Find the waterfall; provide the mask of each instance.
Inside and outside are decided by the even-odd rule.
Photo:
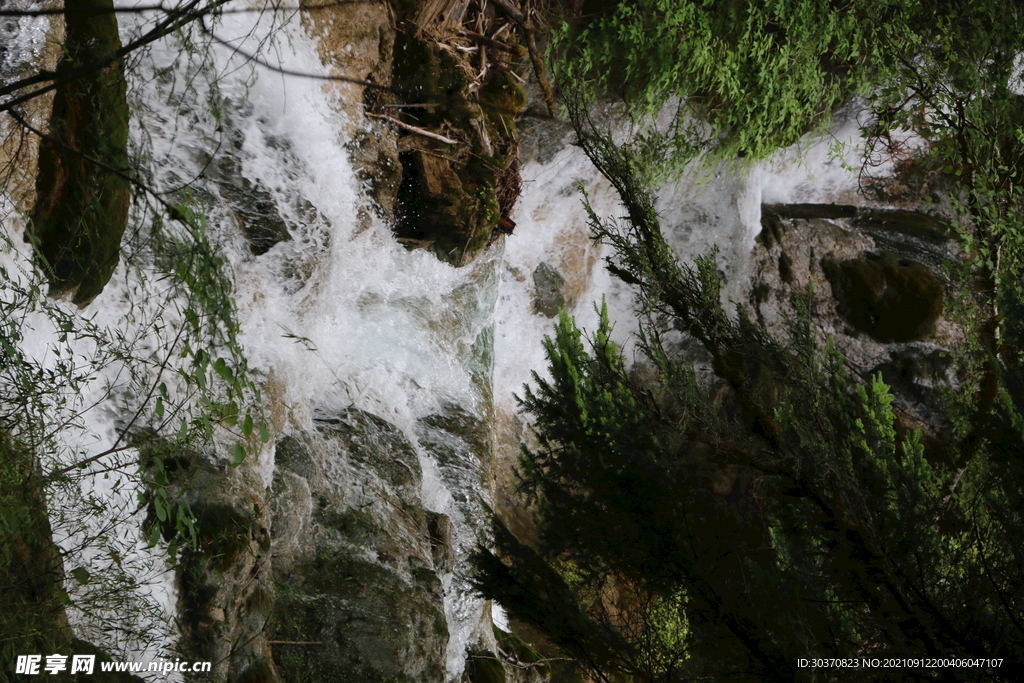
[[[148,184],[170,203],[198,210],[233,285],[242,346],[253,378],[262,389],[272,439],[232,474],[224,489],[239,500],[256,500],[255,525],[268,525],[268,545],[282,571],[296,571],[299,607],[316,596],[301,568],[325,561],[325,547],[346,549],[353,568],[365,562],[393,572],[395,586],[410,586],[440,599],[446,632],[441,662],[448,682],[462,674],[467,647],[492,639],[487,606],[468,588],[466,555],[486,537],[485,507],[513,510],[511,468],[527,428],[512,396],[544,365],[541,341],[564,306],[589,330],[597,328],[594,304],[605,298],[626,357],[632,360],[633,291],[602,268],[607,249],[590,241],[579,188],[585,188],[596,214],[613,217],[621,211],[614,193],[574,146],[564,123],[536,121],[523,135],[523,190],[513,218],[518,227],[470,265],[457,269],[424,250],[409,250],[397,242],[353,161],[355,145],[378,134],[358,113],[361,101],[351,87],[308,75],[328,75],[320,37],[297,12],[236,12],[208,23],[215,40],[196,44],[201,32],[163,39],[132,58],[128,72],[132,151]],[[667,238],[682,260],[718,248],[726,298],[745,301],[763,202],[841,202],[856,191],[856,176],[824,140],[761,163],[711,169],[696,166],[660,190],[658,207]],[[80,635],[136,659],[167,657],[181,634],[171,626],[190,598],[179,594],[163,540],[148,548],[141,529],[147,511],[132,509],[142,476],[131,449],[121,454],[124,482],[108,479],[97,465],[82,489],[130,522],[112,543],[135,558],[137,600],[158,623],[147,641],[111,641],[84,615],[71,614]],[[64,301],[55,304],[65,315],[80,315],[105,334],[137,338],[135,349],[158,351],[182,321],[174,300],[162,299],[162,274],[143,245],[133,244],[105,290],[80,313]],[[81,416],[57,436],[68,458],[85,459],[116,444],[127,420],[124,368],[111,363],[83,382],[81,397],[67,409]],[[4,23],[3,78],[43,59],[46,18]],[[44,367],[55,367],[60,329],[51,315],[36,311],[27,316],[22,351]],[[21,238],[25,227],[10,192],[3,193],[3,221],[11,245],[0,258],[11,277],[29,280],[31,251]],[[75,547],[111,515],[99,514],[55,540],[71,553],[65,562],[98,577],[112,566],[108,556]],[[157,14],[148,12],[121,19],[123,43],[145,31]],[[364,598],[345,585],[324,593],[350,605]],[[94,340],[71,340],[71,352],[87,358],[97,354]],[[154,217],[137,206],[133,219],[143,235]],[[850,118],[834,135],[853,140],[857,124]],[[246,656],[256,657],[271,644],[264,633]],[[202,618],[232,622],[218,606]],[[256,633],[252,624],[232,623],[232,633]],[[412,667],[439,653],[409,654]],[[211,467],[227,462],[226,451],[216,451]],[[401,533],[421,534],[402,546]],[[397,547],[416,560],[389,555]],[[88,588],[71,586],[73,599]],[[379,459],[359,460],[383,448]],[[246,560],[257,574],[262,562]]]

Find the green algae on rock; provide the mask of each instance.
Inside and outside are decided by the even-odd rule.
[[[838,262],[826,259],[822,263],[822,268],[832,287],[833,294],[838,303],[837,311],[855,328],[882,342],[917,340],[930,333],[942,312],[944,291],[941,281],[922,264],[887,253],[877,255],[869,254],[863,258]]]

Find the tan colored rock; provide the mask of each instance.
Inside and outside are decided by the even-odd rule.
[[[17,210],[28,213],[35,202],[35,188],[40,140],[38,136],[25,129],[6,113],[0,113],[0,190],[7,194]],[[58,14],[46,19],[49,23],[46,33],[47,39],[41,48],[38,61],[32,64],[12,65],[17,71],[1,74],[4,84],[28,77],[40,70],[52,71],[56,68],[64,38],[64,22]],[[48,129],[54,94],[52,91],[26,102],[19,110],[25,121],[38,130],[44,131]],[[60,2],[43,2],[39,9],[48,9],[60,7]]]
[[[394,38],[388,3],[381,0],[353,3],[336,3],[331,0],[303,0],[302,25],[317,42],[321,60],[329,68],[331,75],[359,81],[371,82],[386,87],[390,85]],[[361,84],[339,81],[325,81],[325,87],[337,92],[339,109],[348,115],[348,128],[342,133],[350,139],[362,120],[365,100],[376,96],[380,92]]]

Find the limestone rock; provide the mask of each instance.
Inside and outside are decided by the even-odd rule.
[[[273,618],[274,661],[284,681],[328,680],[414,683],[445,680],[448,628],[443,606],[444,590],[440,575],[451,570],[450,524],[445,516],[424,510],[421,499],[422,474],[415,449],[402,432],[384,420],[363,411],[349,409],[341,412],[316,414],[315,429],[286,436],[278,442],[271,508],[274,519],[272,547],[275,557],[274,579],[278,589]]]

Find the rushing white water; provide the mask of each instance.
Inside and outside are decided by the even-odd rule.
[[[319,80],[285,76],[247,63],[225,46],[213,49],[219,92],[226,100],[221,133],[209,118],[185,132],[173,110],[158,103],[168,95],[147,83],[139,96],[149,110],[149,129],[163,129],[153,145],[156,168],[181,178],[194,177],[205,160],[198,153],[224,133],[236,147],[241,176],[268,190],[285,218],[293,219],[292,238],[254,258],[228,214],[211,217],[210,230],[225,247],[234,273],[242,337],[252,369],[280,387],[275,400],[288,408],[288,425],[276,425],[279,429],[308,426],[313,412],[354,406],[382,416],[406,432],[414,444],[416,421],[452,403],[472,414],[482,415],[481,392],[473,382],[474,343],[489,324],[495,289],[489,276],[501,255],[498,250],[461,271],[441,262],[425,251],[408,251],[394,241],[388,225],[376,217],[360,188],[350,162],[344,132],[352,126],[338,110],[337,96]],[[258,52],[289,71],[323,74],[316,47],[294,16],[258,17],[228,15],[216,31],[219,38],[244,52]],[[449,624],[448,677],[460,674],[467,644],[482,607],[461,582],[447,575],[445,609]],[[459,551],[468,550],[475,541],[474,524],[457,505],[431,454],[421,447],[424,506],[452,517]],[[179,59],[172,47],[154,51],[154,70]],[[265,452],[259,466],[266,485],[273,474],[273,452]]]
[[[512,395],[530,380],[530,371],[546,368],[541,340],[553,332],[553,319],[532,312],[535,287],[532,275],[542,261],[558,269],[575,296],[568,297],[569,310],[582,328],[592,331],[598,326],[594,306],[605,298],[614,328],[613,339],[622,345],[627,360],[632,359],[631,335],[637,330],[633,309],[635,291],[608,273],[602,262],[610,253],[607,247],[591,242],[580,186],[584,188],[597,215],[614,218],[625,213],[609,183],[598,174],[580,149],[570,146],[572,135],[566,131],[556,151],[548,150],[523,166],[524,190],[515,210],[516,232],[507,242],[500,294],[496,311],[495,396],[499,409],[511,413],[517,410]],[[760,231],[761,203],[855,202],[861,150],[856,112],[848,111],[836,116],[837,124],[830,135],[811,137],[765,161],[711,169],[696,162],[676,180],[657,190],[657,207],[664,235],[680,261],[687,263],[717,247],[725,301],[745,301],[754,239]],[[889,167],[879,167],[874,172],[881,177]]]

